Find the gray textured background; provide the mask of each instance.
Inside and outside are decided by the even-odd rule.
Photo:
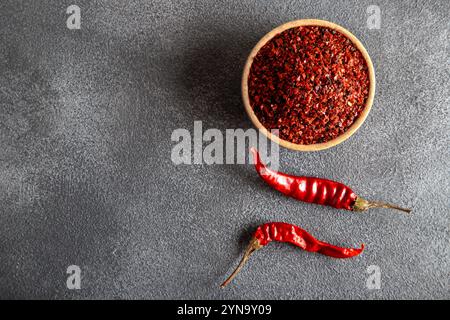
[[[263,298],[286,299],[335,298],[449,298],[448,284],[449,160],[449,1],[376,1],[382,12],[381,30],[368,30],[366,8],[373,1],[93,1],[0,1],[0,298]],[[204,128],[251,128],[240,99],[240,75],[246,57],[258,40],[275,26],[291,20],[310,17],[329,20],[347,27],[364,43],[376,67],[377,89],[373,109],[363,126],[351,139],[334,148],[313,154],[282,150],[280,167],[283,171],[331,178],[350,184],[358,194],[371,199],[385,200],[414,208],[414,215],[410,216],[377,209],[363,215],[300,203],[284,197],[267,187],[249,165],[173,165],[170,158],[172,131],[177,128],[193,129],[193,120],[202,120]],[[272,220],[282,220],[300,225],[319,238],[338,245],[356,246],[366,243],[365,253],[352,260],[336,260],[276,243],[257,253],[233,284],[222,291],[217,286],[235,266],[255,225]],[[73,263],[82,268],[82,290],[72,292],[66,288],[66,268]],[[382,290],[369,291],[365,286],[368,265],[379,265],[382,273]],[[65,9],[72,3],[81,6],[81,30],[67,30]]]

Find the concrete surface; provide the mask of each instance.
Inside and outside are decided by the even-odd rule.
[[[0,298],[168,298],[305,299],[319,298],[372,299],[405,298],[448,299],[449,253],[449,55],[448,46],[450,1],[376,1],[382,13],[381,30],[371,30],[366,26],[368,1],[80,1],[13,1],[0,3],[0,198]],[[376,67],[377,89],[373,109],[361,129],[349,140],[334,148],[313,154],[281,150],[280,166],[283,171],[331,178],[350,184],[358,194],[374,200],[386,200],[414,208],[412,216],[377,209],[363,215],[300,203],[282,196],[261,182],[250,165],[174,165],[171,160],[171,132],[179,127],[192,130],[194,120],[203,120],[203,128],[251,128],[240,99],[240,77],[245,58],[257,41],[275,26],[291,20],[310,17],[329,20],[347,27],[364,43]],[[339,245],[358,246],[365,242],[366,250],[360,257],[348,260],[335,260],[276,243],[257,253],[231,286],[222,290],[217,286],[236,265],[254,227],[274,219],[298,224],[320,239]],[[67,266],[79,265],[82,273],[81,290],[66,289]],[[81,8],[81,30],[68,30],[66,8],[73,3]],[[366,286],[369,265],[379,265],[381,272],[381,290],[369,290]]]

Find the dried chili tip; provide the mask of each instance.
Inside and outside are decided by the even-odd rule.
[[[392,204],[384,202],[376,201],[369,201],[364,199],[360,197],[357,197],[355,202],[352,208],[352,212],[353,211],[361,212],[366,211],[371,208],[385,208],[398,210],[402,211],[406,213],[411,213],[412,209],[405,208]]]
[[[239,264],[229,277],[219,286],[223,288],[231,282],[234,278],[241,270],[249,258],[252,253],[257,250],[258,250],[263,247],[257,238],[253,237],[250,242]]]
[[[250,151],[252,154],[254,162],[254,165],[257,166],[260,161],[260,157],[258,152],[256,148],[252,147],[251,146]],[[261,176],[269,175],[273,174],[273,171],[272,171],[264,165],[264,167],[259,168],[259,170],[258,171]]]
[[[271,222],[259,226],[256,230],[239,264],[229,277],[221,284],[221,288],[223,288],[230,283],[241,270],[249,258],[252,253],[273,241],[289,243],[306,251],[315,252],[335,258],[350,258],[359,255],[364,249],[364,244],[362,244],[360,248],[351,248],[339,247],[316,239],[311,235],[300,227],[290,224],[282,222]]]

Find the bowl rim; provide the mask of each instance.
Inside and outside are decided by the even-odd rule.
[[[245,109],[254,126],[263,133],[266,137],[284,147],[292,150],[301,151],[317,151],[327,149],[342,143],[355,133],[366,119],[371,109],[373,103],[375,91],[375,74],[372,61],[367,51],[360,41],[350,31],[339,25],[325,20],[313,19],[301,19],[288,22],[279,26],[272,30],[263,37],[259,41],[252,50],[246,61],[243,72],[241,85],[242,97]],[[368,67],[369,75],[369,93],[363,110],[357,120],[350,126],[346,132],[331,140],[324,143],[311,144],[309,145],[296,144],[280,138],[269,131],[263,126],[255,114],[250,104],[248,92],[248,78],[251,66],[255,57],[261,48],[270,40],[275,36],[284,31],[298,26],[318,26],[331,28],[345,35],[357,48],[362,54]]]

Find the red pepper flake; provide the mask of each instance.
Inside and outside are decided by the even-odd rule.
[[[279,138],[298,144],[311,144],[327,142],[344,133],[356,121],[363,110],[369,93],[369,71],[363,55],[346,36],[330,28],[313,26],[303,26],[289,29],[277,35],[265,44],[257,54],[251,66],[248,81],[250,104],[261,123],[268,129],[279,129]]]

